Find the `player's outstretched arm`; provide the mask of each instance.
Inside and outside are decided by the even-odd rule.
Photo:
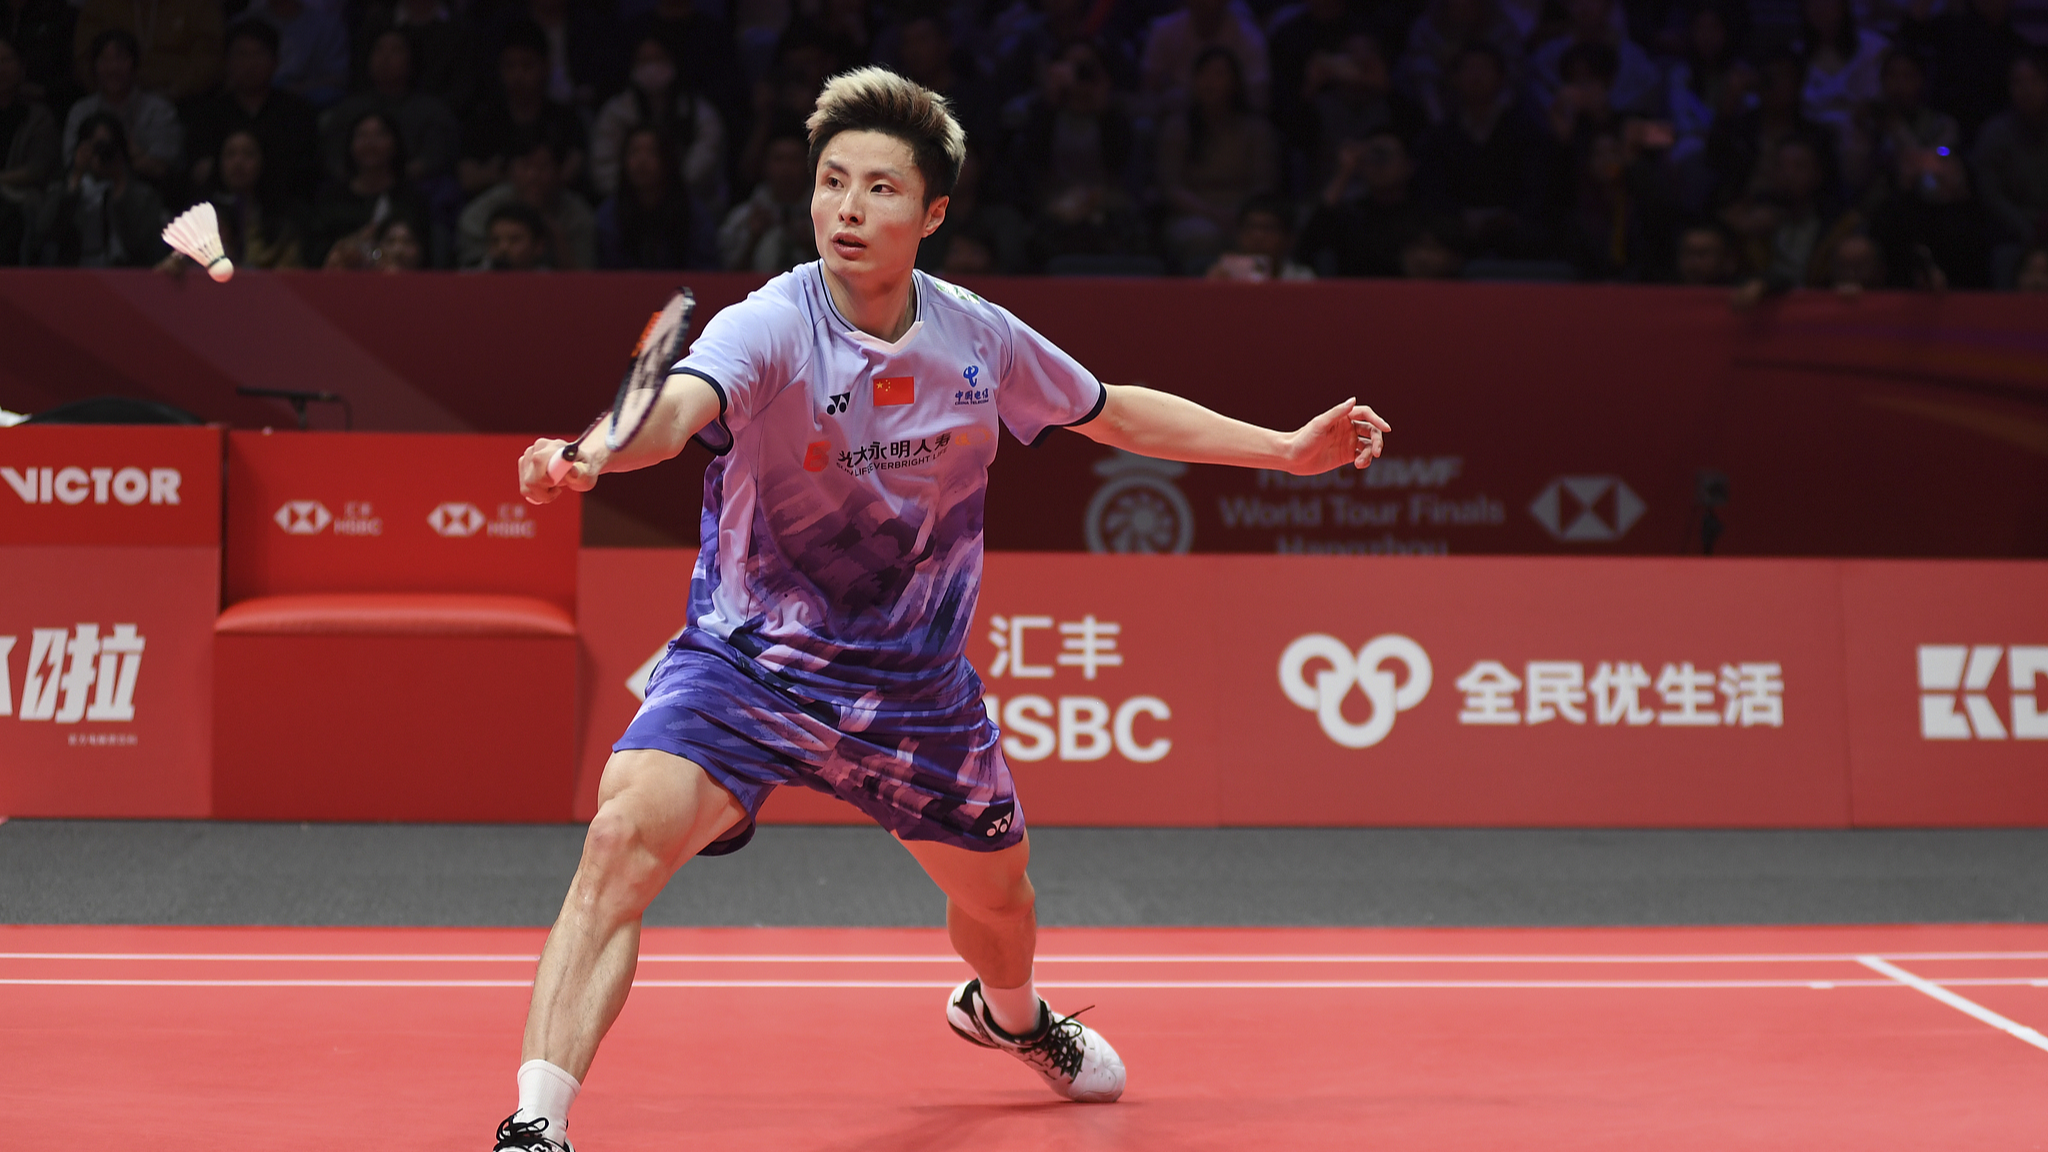
[[[1369,407],[1351,399],[1336,405],[1293,432],[1278,432],[1227,417],[1181,397],[1134,385],[1106,385],[1108,394],[1103,411],[1094,419],[1073,429],[1099,443],[1155,458],[1280,470],[1299,475],[1316,474],[1350,464],[1362,470],[1381,454],[1384,436],[1392,427]]]
[[[557,484],[548,479],[549,466],[567,440],[539,439],[519,459],[519,479],[523,496],[531,503],[546,503],[556,498],[564,490],[589,491],[602,473],[628,471],[648,467],[679,455],[690,439],[720,415],[719,395],[702,378],[681,372],[667,376],[662,393],[642,430],[615,455],[607,449],[601,427],[582,440],[576,461]]]

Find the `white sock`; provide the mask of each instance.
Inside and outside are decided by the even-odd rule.
[[[1020,987],[1008,989],[995,988],[984,982],[981,989],[983,998],[994,1023],[1005,1032],[1018,1037],[1034,1035],[1041,1024],[1041,1003],[1032,978],[1028,975],[1026,980]]]
[[[561,1068],[541,1059],[525,1061],[518,1070],[519,1107],[515,1118],[524,1123],[545,1117],[547,1125],[542,1133],[546,1138],[559,1142],[564,1141],[568,1111],[580,1089],[579,1081]]]

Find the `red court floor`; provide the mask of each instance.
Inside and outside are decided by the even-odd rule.
[[[936,930],[667,929],[647,932],[637,989],[592,1072],[569,1133],[585,1152],[636,1150],[1318,1150],[1702,1149],[2011,1150],[2048,1147],[2048,1010],[2048,926],[1748,929],[1420,930],[1047,930],[1037,975],[1059,1009],[1080,1008],[1124,1053],[1131,1075],[1123,1103],[1096,1107],[1056,1101],[1021,1065],[959,1042],[942,1023],[942,994],[965,973]],[[12,1146],[80,1152],[104,1149],[486,1149],[493,1125],[508,1111],[536,930],[0,928],[0,1102]]]

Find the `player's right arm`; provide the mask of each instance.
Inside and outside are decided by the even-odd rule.
[[[602,473],[628,471],[652,466],[678,455],[691,439],[721,415],[720,395],[703,378],[683,371],[668,375],[660,397],[643,430],[617,454],[608,451],[601,431],[584,439],[577,459],[557,484],[548,479],[549,466],[568,441],[549,438],[537,440],[521,457],[518,470],[522,494],[530,503],[548,503],[564,490],[589,491]]]

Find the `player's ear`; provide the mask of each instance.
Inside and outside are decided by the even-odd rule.
[[[949,203],[949,197],[944,196],[934,199],[926,208],[926,215],[921,236],[928,237],[943,223]]]

